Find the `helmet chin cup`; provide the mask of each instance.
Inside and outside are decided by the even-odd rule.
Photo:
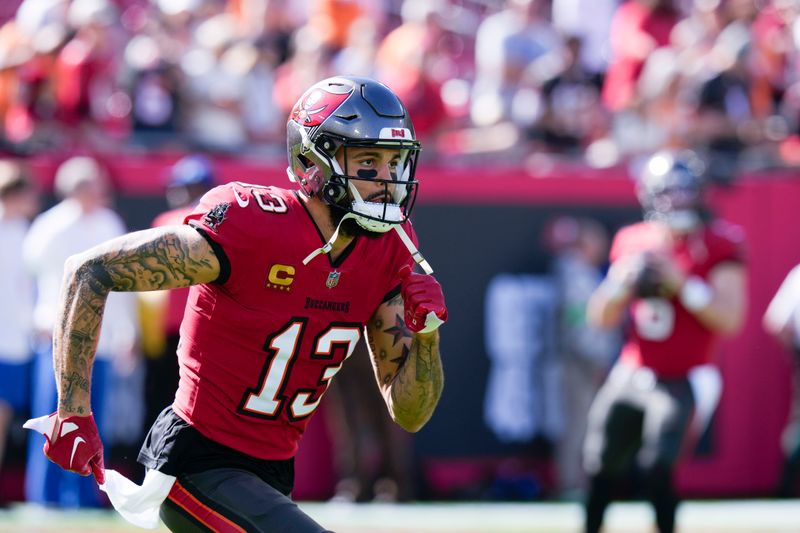
[[[364,218],[359,215],[355,213],[353,217],[359,226],[368,231],[379,233],[385,233],[389,231],[395,224],[386,222],[379,222],[375,220]]]

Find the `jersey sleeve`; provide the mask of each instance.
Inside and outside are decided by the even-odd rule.
[[[236,266],[246,257],[249,248],[256,241],[252,237],[252,230],[256,224],[252,211],[253,205],[251,189],[231,183],[210,190],[201,199],[195,209],[184,218],[184,223],[193,227],[209,242],[220,263],[221,271],[216,283],[225,285]]]
[[[712,233],[715,237],[713,250],[711,252],[711,260],[714,265],[727,262],[740,263],[746,263],[746,243],[744,230],[737,225],[722,221],[715,221],[711,227]]]
[[[613,263],[613,262],[630,253],[630,237],[633,230],[631,226],[626,226],[617,231],[613,238],[609,253],[609,261]]]

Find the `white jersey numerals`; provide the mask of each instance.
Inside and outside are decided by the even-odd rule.
[[[268,191],[268,187],[240,182],[233,182],[232,185],[234,196],[239,206],[244,208],[248,206],[250,202],[250,198],[241,194],[237,188],[238,187],[249,189],[258,206],[266,212],[281,214],[287,212],[288,208],[283,198]]]
[[[675,321],[675,310],[671,302],[662,298],[648,298],[642,300],[636,304],[633,313],[633,320],[638,333],[641,338],[652,341],[662,341],[670,337],[674,329]]]
[[[269,354],[269,358],[263,369],[257,388],[247,390],[240,405],[241,411],[245,414],[258,417],[272,419],[278,416],[283,405],[288,403],[288,415],[291,420],[298,420],[311,415],[318,405],[331,380],[342,367],[343,361],[351,356],[360,337],[360,325],[331,325],[316,337],[314,348],[310,356],[311,360],[332,360],[336,346],[345,348],[345,357],[341,363],[325,365],[315,386],[310,388],[298,388],[287,398],[285,391],[293,367],[297,361],[300,343],[306,324],[305,319],[295,319],[277,333],[270,336],[265,344],[265,351]]]
[[[276,195],[255,189],[253,189],[253,195],[256,200],[256,202],[263,211],[281,214],[287,212],[288,209],[284,199]]]

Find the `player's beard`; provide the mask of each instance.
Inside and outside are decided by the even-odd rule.
[[[357,237],[362,236],[373,239],[380,237],[383,233],[371,231],[364,228],[353,218],[348,218],[342,222],[342,220],[348,211],[336,205],[329,205],[330,220],[334,228],[338,227],[341,222],[340,233],[341,234],[350,237]]]

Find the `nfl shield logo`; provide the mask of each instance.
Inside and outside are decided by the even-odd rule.
[[[326,286],[330,289],[336,287],[339,281],[341,273],[337,271],[332,271],[329,275],[326,281]]]

